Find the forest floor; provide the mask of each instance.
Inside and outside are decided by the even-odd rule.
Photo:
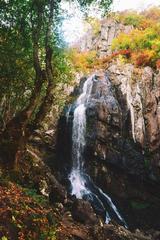
[[[5,240],[10,239],[12,240],[37,239],[41,240],[46,239],[55,239],[55,232],[57,221],[58,215],[55,208],[53,212],[53,209],[49,205],[47,199],[41,195],[37,195],[36,190],[31,189],[23,188],[15,183],[2,179],[1,178],[0,185],[0,239]]]
[[[37,193],[35,189],[25,188],[7,178],[0,178],[0,239],[3,240],[126,240],[136,240],[134,239],[143,240],[153,240],[151,239],[159,240],[160,232],[156,231],[157,232],[151,231],[145,234],[138,230],[133,233],[121,226],[114,224],[103,224],[100,222],[96,225],[85,225],[81,223],[74,221],[69,210],[60,203],[56,205],[51,205],[47,198]]]
[[[144,231],[137,229],[133,231],[128,230],[114,222],[109,224],[105,224],[99,219],[96,224],[85,224],[74,220],[71,210],[72,206],[69,207],[70,198],[67,204],[62,204],[61,202],[53,203],[50,202],[48,197],[42,195],[36,186],[40,179],[45,179],[45,176],[50,172],[48,167],[41,160],[46,158],[42,154],[46,152],[44,149],[32,148],[28,146],[29,151],[27,157],[21,162],[19,175],[14,172],[0,169],[0,240],[137,240],[160,240],[160,231],[152,229],[150,230]],[[54,157],[52,155],[49,159]]]

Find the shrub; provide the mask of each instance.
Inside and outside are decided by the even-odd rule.
[[[134,13],[131,13],[124,17],[123,22],[125,25],[133,25],[131,26],[138,27],[139,26],[143,18],[142,16],[138,14],[133,12]]]
[[[145,51],[136,52],[132,53],[131,61],[137,66],[144,66],[151,65],[152,61],[153,57],[154,59],[154,53],[155,55],[154,51],[150,50],[143,50]]]
[[[89,73],[91,68],[92,68],[96,59],[96,51],[88,51],[82,52],[78,51],[75,47],[74,49],[70,49],[70,51],[68,53],[70,59],[73,66],[77,72]]]
[[[139,29],[145,29],[145,28],[153,26],[154,23],[160,22],[160,7],[152,7],[142,12],[138,13],[135,11],[124,11],[117,14],[115,14],[115,19],[125,25],[131,25]]]
[[[101,24],[99,19],[91,17],[89,17],[88,16],[87,21],[91,26],[94,34],[96,37],[99,33],[101,29]]]
[[[159,69],[160,71],[160,60],[159,58],[156,62],[156,66],[158,70]]]
[[[117,38],[114,39],[112,43],[112,50],[115,52],[112,54],[119,55],[119,54],[124,55],[122,51],[130,51],[126,54],[126,58],[138,66],[144,66],[148,65],[156,67],[156,62],[160,57],[160,24],[156,22],[152,27],[150,26],[144,29],[133,29],[130,33],[126,34],[124,33],[120,33]]]

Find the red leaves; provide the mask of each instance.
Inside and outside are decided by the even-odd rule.
[[[36,239],[34,240],[40,239],[41,234],[46,234],[46,238],[47,240],[47,235],[51,227],[53,228],[55,226],[50,226],[48,219],[48,213],[53,215],[53,211],[50,207],[42,206],[38,203],[31,197],[27,196],[23,191],[24,190],[16,185],[17,184],[10,183],[8,187],[9,188],[0,186],[0,230],[1,228],[0,235],[0,240],[4,235],[9,239],[15,240]]]
[[[160,59],[158,59],[156,63],[157,70],[158,68],[160,71]]]
[[[131,50],[129,49],[122,49],[124,50],[120,50],[115,52],[110,56],[114,57],[119,55],[123,55],[127,57],[125,58],[129,58],[131,55]]]

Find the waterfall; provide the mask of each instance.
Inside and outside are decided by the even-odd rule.
[[[69,177],[70,183],[71,181],[72,193],[73,195],[77,195],[75,196],[80,199],[82,198],[84,194],[88,194],[91,192],[85,187],[86,183],[84,177],[82,176],[83,172],[83,167],[84,163],[83,160],[83,156],[85,144],[86,121],[86,105],[89,99],[92,89],[93,82],[92,79],[94,77],[90,76],[92,77],[88,78],[84,84],[82,93],[77,100],[76,105],[76,107],[74,111],[73,125],[72,130],[72,158],[73,164],[71,173]]]
[[[94,81],[97,81],[94,75],[93,75],[87,79],[84,84],[82,93],[77,100],[75,104],[76,106],[74,112],[73,118],[72,135],[72,169],[70,174],[69,179],[71,183],[71,194],[75,196],[80,199],[85,199],[89,201],[94,205],[95,209],[97,209],[101,212],[105,212],[105,222],[108,224],[112,217],[117,220],[121,224],[127,227],[127,226],[124,220],[121,216],[116,207],[109,196],[96,186],[91,179],[85,172],[84,165],[84,153],[86,142],[86,110],[88,102],[91,100],[92,86],[93,88]]]

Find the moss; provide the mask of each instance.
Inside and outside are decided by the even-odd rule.
[[[43,196],[38,194],[36,189],[24,188],[23,189],[23,190],[27,196],[28,195],[30,197],[31,197],[38,203],[44,205],[48,202],[46,198],[46,197]]]
[[[135,209],[139,210],[148,208],[149,206],[150,208],[150,204],[146,202],[145,202],[131,201],[130,203],[132,208]]]

